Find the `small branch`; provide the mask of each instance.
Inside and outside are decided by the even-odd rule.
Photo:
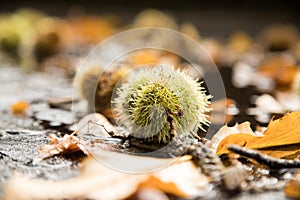
[[[92,124],[97,125],[102,127],[106,133],[107,133],[111,136],[113,136],[115,134],[114,131],[110,130],[109,131],[105,124],[102,124],[94,122],[91,120],[89,120],[88,123],[88,132],[90,128],[90,124]]]
[[[291,168],[300,168],[300,160],[293,160],[279,159],[263,154],[258,151],[250,149],[236,145],[230,145],[227,149],[242,156],[244,156],[253,159],[262,164],[267,166],[272,169]]]

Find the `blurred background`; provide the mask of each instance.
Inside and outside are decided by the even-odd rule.
[[[32,178],[44,178],[54,180],[59,180],[77,176],[83,154],[66,157],[59,155],[33,164],[39,148],[49,141],[48,135],[53,132],[59,136],[73,132],[72,125],[87,114],[95,111],[101,113],[110,120],[112,119],[111,96],[118,80],[127,72],[137,66],[149,63],[169,64],[189,71],[191,64],[178,55],[165,51],[142,50],[126,55],[122,61],[124,68],[118,67],[105,71],[101,65],[87,63],[86,70],[81,73],[77,73],[81,63],[95,46],[110,36],[128,29],[140,27],[164,27],[176,30],[192,38],[203,47],[216,64],[224,82],[227,97],[218,99],[214,94],[213,105],[216,116],[211,117],[212,127],[211,133],[215,134],[224,123],[230,126],[247,121],[251,123],[251,128],[261,133],[273,117],[280,117],[288,112],[300,110],[300,8],[296,0],[202,0],[187,0],[183,1],[173,0],[79,0],[67,1],[57,0],[45,1],[2,1],[0,5],[0,148],[0,195],[2,191],[2,183],[6,181],[16,169]],[[174,44],[190,52],[195,52],[183,41],[179,42],[173,38],[164,38],[151,33],[143,36],[146,41],[150,40],[164,44]],[[257,187],[260,192],[272,189],[263,178],[270,175],[263,170],[254,170],[258,178]],[[78,95],[74,93],[74,79],[78,80]],[[14,193],[23,194],[18,184]],[[127,44],[115,44],[116,49],[123,47]],[[233,167],[228,177],[237,173]],[[202,195],[214,194],[210,186],[209,191]],[[208,136],[202,131],[198,131],[199,136]],[[212,75],[205,72],[203,79]],[[275,183],[271,175],[270,186]],[[288,179],[293,176],[284,172],[282,176],[287,174]],[[223,116],[226,111],[225,123]],[[220,199],[226,198],[221,194]],[[283,183],[275,179],[276,183]],[[36,192],[35,186],[32,191]]]
[[[248,120],[252,122],[252,128],[258,124],[266,125],[274,114],[282,114],[288,111],[300,109],[299,102],[297,75],[299,71],[300,49],[299,31],[300,25],[300,8],[295,1],[289,0],[243,1],[227,0],[195,1],[147,0],[142,2],[137,0],[127,1],[112,0],[108,1],[93,0],[85,1],[81,0],[65,1],[54,0],[50,1],[22,1],[2,2],[0,8],[0,60],[1,66],[14,66],[28,72],[36,71],[60,71],[71,79],[75,76],[79,63],[95,45],[112,35],[130,28],[155,26],[174,29],[188,35],[202,45],[217,65],[224,80],[228,102],[228,107],[233,106],[238,109],[230,114],[236,118],[228,118],[227,122],[233,123]],[[170,55],[143,52],[136,56],[129,58],[130,64],[142,64],[149,61],[162,62],[166,59],[174,65],[183,65],[182,61]],[[271,105],[274,106],[270,108],[263,105]]]
[[[31,8],[39,10],[51,15],[65,17],[74,13],[81,14],[112,15],[118,16],[121,24],[130,23],[138,13],[145,9],[152,8],[167,12],[173,16],[179,23],[188,21],[194,23],[199,29],[201,33],[205,36],[224,38],[228,37],[231,32],[238,30],[243,30],[250,34],[257,35],[261,29],[268,25],[276,23],[284,23],[293,24],[298,27],[300,26],[300,20],[299,13],[300,9],[296,1],[288,0],[267,0],[263,1],[255,0],[250,1],[222,0],[200,1],[195,0],[183,1],[175,1],[167,0],[163,1],[157,0],[149,0],[143,1],[133,0],[129,1],[111,0],[93,0],[85,1],[83,0],[65,1],[54,0],[50,2],[46,1],[9,1],[1,3],[0,13],[13,12],[21,8]]]

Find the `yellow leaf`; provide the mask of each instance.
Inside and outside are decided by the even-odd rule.
[[[232,144],[236,144],[243,147],[248,147],[249,143],[253,142],[251,141],[259,140],[260,138],[261,137],[250,135],[251,134],[240,133],[238,134],[233,134],[228,136],[222,140],[219,144],[217,149],[217,153],[218,155],[226,153],[229,153],[229,151],[227,148],[228,146]]]
[[[246,121],[241,124],[236,124],[232,127],[227,127],[229,126],[225,125],[219,129],[217,133],[212,137],[211,141],[211,145],[210,147],[213,152],[216,153],[218,146],[220,146],[221,141],[225,138],[233,134],[237,134],[242,133],[251,135],[255,136],[255,133],[251,130],[250,126],[250,122]],[[231,144],[230,142],[229,144]]]
[[[223,139],[218,145],[217,154],[228,153],[227,147],[231,144],[235,144],[249,148],[262,150],[265,153],[279,158],[288,156],[295,153],[300,150],[300,146],[295,144],[300,144],[300,111],[290,113],[279,119],[271,121],[267,129],[262,137],[248,134],[241,133],[237,134],[232,134]],[[290,146],[294,144],[296,146]],[[268,150],[267,148],[273,148]]]
[[[259,150],[261,153],[266,154],[270,156],[279,158],[294,159],[298,156],[300,151],[299,144],[295,144],[297,145],[296,149],[294,145],[280,146],[272,148],[262,149]]]
[[[281,118],[270,122],[267,129],[264,134],[264,136],[260,141],[255,144],[247,147],[252,148],[257,148],[255,149],[277,146],[300,143],[300,111],[296,111],[298,112],[293,112],[288,114]]]

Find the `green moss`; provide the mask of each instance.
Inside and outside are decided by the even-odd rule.
[[[150,140],[158,139],[156,140],[161,143],[166,143],[173,139],[175,129],[177,134],[187,134],[197,128],[202,128],[203,124],[210,124],[205,113],[209,111],[208,107],[211,96],[205,94],[204,88],[195,80],[181,72],[169,67],[154,67],[140,70],[130,74],[127,82],[120,87],[117,93],[118,97],[114,101],[116,106],[114,110],[116,114],[117,122],[124,126],[130,131],[133,136],[143,138]]]

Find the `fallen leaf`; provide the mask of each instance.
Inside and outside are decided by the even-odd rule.
[[[29,104],[28,103],[23,101],[20,101],[15,103],[11,106],[11,110],[14,115],[19,116],[25,116],[27,111],[29,107]]]
[[[89,154],[85,147],[84,146],[81,142],[80,139],[73,135],[69,135],[67,134],[63,136],[63,139],[58,137],[54,134],[50,134],[49,138],[50,142],[50,145],[46,144],[40,147],[38,151],[38,155],[35,161],[37,161],[56,155],[63,153],[69,153],[78,151],[82,151],[87,155]]]
[[[20,175],[16,175],[8,181],[4,187],[5,192],[4,197],[6,199],[15,200],[40,199],[38,200],[55,199],[120,199],[134,192],[137,188],[139,183],[143,181],[147,178],[145,175],[139,176],[130,176],[130,174],[120,173],[105,167],[90,159],[83,164],[87,165],[80,176],[76,178],[60,181],[49,181],[38,179],[30,179]]]
[[[13,176],[4,186],[4,197],[11,200],[18,199],[18,200],[29,199],[107,199],[124,199],[142,189],[151,188],[170,194],[185,198],[189,198],[194,197],[208,185],[208,178],[199,172],[198,168],[193,163],[190,156],[189,158],[183,157],[176,162],[160,171],[146,174],[132,174],[119,172],[106,167],[100,164],[90,157],[84,161],[80,176],[71,179],[58,181],[31,179],[18,175]],[[150,159],[157,159],[155,158],[147,158]]]
[[[293,159],[297,158],[300,152],[299,144],[295,144],[291,145],[288,145],[278,146],[267,148],[259,149],[260,152],[264,154],[266,154],[273,157],[289,159]]]
[[[227,148],[228,146],[232,144],[236,144],[243,147],[248,147],[249,142],[255,140],[255,139],[259,139],[260,137],[255,136],[248,134],[242,133],[238,133],[236,134],[232,134],[223,139],[218,145],[217,149],[216,154],[220,155],[222,154],[229,153],[229,151]]]
[[[75,124],[69,129],[75,131],[70,135],[66,134],[61,138],[57,137],[54,133],[49,135],[49,144],[42,145],[39,149],[39,153],[35,161],[38,161],[55,155],[62,154],[73,153],[71,152],[82,151],[85,155],[89,155],[91,150],[97,153],[104,151],[107,156],[109,151],[118,151],[112,143],[116,143],[121,139],[116,138],[112,138],[111,135],[123,136],[118,129],[108,121],[106,117],[98,113],[93,113],[87,115],[81,119],[78,123]],[[88,140],[83,139],[80,137],[88,135]],[[102,140],[106,140],[110,144],[102,143]]]
[[[207,183],[207,179],[203,181],[202,179],[204,175],[200,174],[199,175],[199,171],[191,161],[187,161],[181,162],[180,161],[162,170],[152,174],[147,181],[141,184],[140,187],[142,188],[146,187],[147,188],[156,188],[166,193],[171,194],[182,197],[189,197],[194,196],[198,193],[200,189],[205,187]]]
[[[249,143],[249,148],[264,148],[269,147],[286,145],[291,144],[295,144],[300,143],[300,111],[296,111],[298,112],[292,112],[287,114],[283,117],[276,120],[271,120],[268,126],[266,131],[264,133],[264,137],[260,138],[258,138],[260,142],[256,141],[252,141],[254,142],[250,145]]]
[[[219,129],[217,133],[212,137],[211,142],[211,149],[215,154],[217,151],[219,145],[220,147],[220,144],[224,139],[225,138],[233,134],[237,134],[242,133],[246,134],[251,136],[255,136],[255,134],[252,130],[250,126],[250,122],[245,122],[241,124],[236,124],[232,127],[227,127],[229,126],[225,125]],[[231,144],[230,142],[229,144]]]
[[[284,189],[285,195],[290,198],[299,199],[300,199],[300,173],[298,173],[294,178],[287,183]]]
[[[272,78],[276,83],[279,87],[284,88],[289,88],[291,87],[296,75],[299,70],[299,67],[297,66],[290,66],[286,64],[288,63],[283,63],[286,61],[280,61],[280,60],[268,65],[266,65],[259,68],[259,73],[265,76]]]
[[[80,121],[70,127],[69,129],[73,131],[77,131],[77,134],[85,134],[89,133],[94,135],[96,136],[107,137],[111,137],[110,134],[119,136],[123,136],[117,128],[109,122],[107,118],[103,115],[99,113],[91,113],[82,118]]]
[[[295,154],[299,150],[299,146],[292,146],[300,143],[300,123],[299,125],[300,117],[300,111],[287,114],[283,117],[279,119],[271,121],[263,135],[264,136],[259,136],[248,134],[241,132],[237,134],[232,134],[223,139],[222,141],[217,144],[213,145],[218,145],[217,154],[222,154],[228,152],[227,147],[231,144],[236,144],[245,147],[254,149],[263,150],[265,154],[271,155],[274,157],[280,158],[285,157],[291,154]],[[266,149],[270,147],[272,149]]]

